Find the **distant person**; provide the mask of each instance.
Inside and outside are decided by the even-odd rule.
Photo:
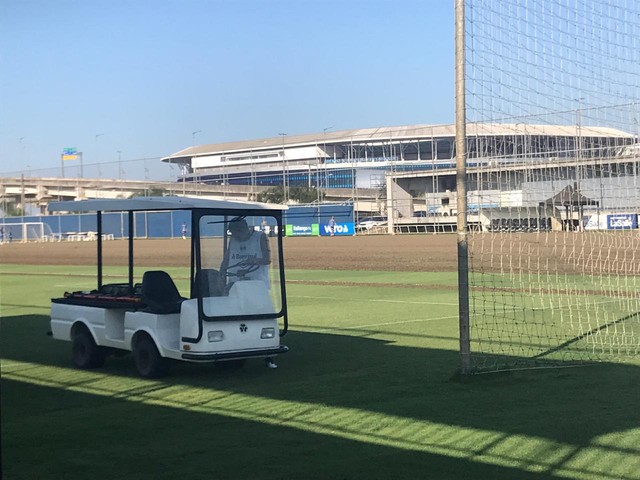
[[[265,235],[272,237],[273,235],[273,229],[269,224],[266,219],[263,218],[262,224],[261,227]]]
[[[183,221],[181,230],[182,238],[185,239],[187,238],[187,232],[188,234],[187,225],[185,221],[184,223]]]
[[[269,241],[265,233],[248,227],[247,222],[243,219],[233,219],[228,226],[231,236],[225,258],[221,266],[221,271],[225,271],[231,282],[237,281],[241,278],[252,280],[263,280],[269,287],[269,266],[271,261]]]
[[[2,227],[0,227],[0,244],[4,243],[4,228]]]
[[[334,236],[335,235],[336,221],[334,216],[332,216],[329,221],[328,225],[330,234],[330,236]]]
[[[228,226],[231,236],[225,258],[219,271],[226,273],[221,278],[223,282],[225,275],[231,283],[241,279],[254,280],[263,280],[269,287],[269,267],[271,260],[269,242],[265,233],[248,227],[247,223],[243,218],[231,220]],[[278,365],[269,357],[264,360],[267,368],[275,369]]]

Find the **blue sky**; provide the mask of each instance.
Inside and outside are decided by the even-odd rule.
[[[353,128],[454,122],[453,0],[273,0],[269,1],[247,0],[2,0],[0,10],[0,174],[14,173],[59,168],[62,148],[75,147],[84,153],[84,163],[115,162],[120,154],[123,161],[164,156],[191,145],[211,143],[275,136],[280,132],[299,134]]]

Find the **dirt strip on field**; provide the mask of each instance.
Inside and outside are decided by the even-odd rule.
[[[285,267],[294,269],[348,270],[411,271],[456,271],[456,235],[445,234],[441,235],[416,235],[394,236],[380,235],[340,237],[296,237],[284,239]],[[91,265],[96,263],[96,242],[79,242],[27,243],[16,243],[0,245],[0,264],[59,265]],[[183,266],[189,264],[189,241],[175,240],[136,240],[134,246],[136,266]],[[104,241],[105,264],[126,265],[128,261],[128,242],[123,240]]]
[[[477,273],[504,272],[543,275],[572,274],[586,276],[623,275],[640,275],[640,264],[636,258],[636,252],[640,250],[640,236],[636,231],[626,232],[612,232],[486,233],[469,236],[470,267]],[[457,236],[453,234],[415,234],[411,235],[372,235],[336,237],[286,237],[283,242],[286,268],[292,269],[417,272],[457,272]],[[0,245],[0,264],[63,265],[92,265],[96,263],[96,241],[79,242],[17,243]],[[168,267],[189,265],[191,241],[179,239],[153,240],[135,240],[134,245],[135,265],[142,267]],[[124,240],[103,241],[105,265],[128,265],[128,242]]]

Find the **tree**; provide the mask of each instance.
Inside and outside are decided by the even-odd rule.
[[[159,188],[153,187],[142,192],[138,192],[131,195],[131,198],[137,197],[164,196],[166,192],[163,188]]]
[[[265,203],[274,203],[276,204],[283,203],[284,198],[283,187],[272,187],[262,192],[257,195],[257,201]]]
[[[289,199],[297,203],[303,204],[312,203],[323,199],[323,196],[321,192],[315,188],[303,187],[291,187],[289,190]],[[284,195],[283,188],[279,186],[280,187],[272,187],[257,195],[257,201],[265,203],[284,203]]]
[[[290,189],[290,198],[302,204],[312,203],[322,199],[323,197],[322,193],[315,188],[303,187],[294,187]]]
[[[18,206],[18,204],[14,203],[7,203],[6,206],[5,215],[8,217],[13,217],[24,216],[23,209],[22,207]]]

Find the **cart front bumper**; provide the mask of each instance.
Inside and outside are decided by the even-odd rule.
[[[239,359],[261,357],[268,357],[287,353],[290,349],[286,346],[280,346],[276,348],[263,349],[252,351],[228,352],[209,354],[187,353],[182,353],[182,359],[190,361],[203,362],[212,362]]]

